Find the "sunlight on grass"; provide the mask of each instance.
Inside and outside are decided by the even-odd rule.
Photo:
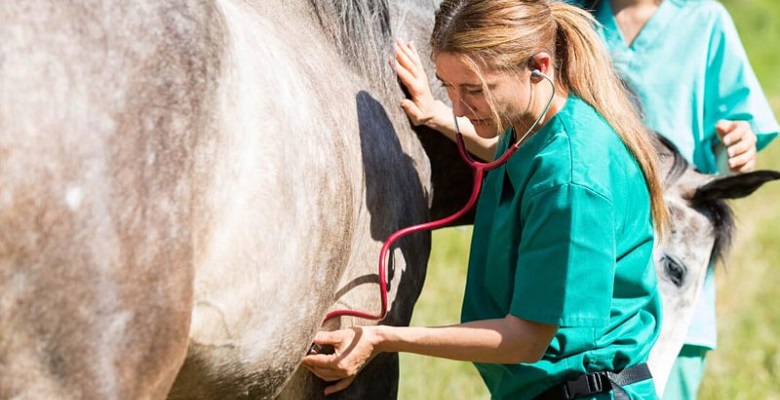
[[[718,348],[708,356],[706,372],[699,399],[780,399],[780,343],[776,340],[780,330],[780,315],[776,308],[780,301],[780,236],[780,208],[776,205],[780,196],[780,181],[767,184],[750,197],[731,202],[737,217],[737,233],[733,248],[725,266],[721,266],[717,274],[718,300]],[[780,59],[780,47],[766,44],[767,34],[774,32],[775,37],[780,36],[780,4],[772,0],[732,1],[723,2],[732,13],[746,49],[776,115],[780,109],[780,78],[776,73],[776,67]],[[776,141],[759,154],[758,168],[780,170],[780,146]]]
[[[433,231],[433,246],[425,286],[416,307],[411,324],[418,326],[445,325],[459,322],[461,304],[463,296],[471,235],[471,228],[462,228],[458,227]],[[399,399],[424,399],[428,400],[445,399],[488,399],[489,395],[476,370],[471,363],[439,359],[409,354],[401,354],[401,367]]]

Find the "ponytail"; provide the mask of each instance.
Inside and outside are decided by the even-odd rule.
[[[557,25],[555,49],[556,65],[556,81],[573,92],[596,109],[612,126],[637,160],[644,174],[651,200],[651,209],[656,229],[661,239],[669,224],[669,216],[664,202],[657,155],[654,144],[654,136],[643,123],[637,109],[634,105],[623,82],[615,72],[609,55],[599,36],[594,29],[596,22],[587,11],[558,1],[551,1],[549,5],[554,19]]]
[[[655,136],[645,127],[622,82],[614,71],[609,55],[594,28],[596,21],[587,11],[558,0],[444,0],[436,15],[430,44],[434,54],[439,53],[459,54],[471,61],[476,72],[480,66],[511,71],[527,68],[528,58],[541,52],[552,54],[555,61],[555,80],[558,92],[571,91],[595,108],[615,130],[640,165],[650,194],[652,216],[660,238],[670,224],[664,200],[654,142]]]

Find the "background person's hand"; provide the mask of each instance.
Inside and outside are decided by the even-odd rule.
[[[743,173],[753,171],[756,166],[757,149],[756,145],[757,141],[757,136],[746,121],[740,121],[720,120],[716,125],[716,131],[725,148],[727,159],[727,164],[730,171],[739,173]]]
[[[320,345],[331,345],[334,349],[334,354],[317,354],[307,355],[303,360],[303,366],[315,375],[328,382],[337,382],[325,388],[325,396],[345,389],[353,382],[359,372],[375,354],[373,342],[370,329],[363,327],[354,327],[352,328],[330,332],[320,331],[315,338],[314,343]]]

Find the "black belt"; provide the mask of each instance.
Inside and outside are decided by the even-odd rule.
[[[566,381],[550,388],[534,398],[534,400],[569,400],[600,393],[604,393],[614,390],[614,396],[615,400],[629,400],[627,393],[621,388],[623,386],[653,378],[649,369],[645,363],[627,368],[619,372],[606,371],[602,371],[579,375],[578,377]]]

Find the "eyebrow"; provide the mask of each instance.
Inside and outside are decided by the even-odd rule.
[[[463,83],[457,86],[468,88],[481,88],[483,87],[482,83]],[[446,85],[449,83],[444,80],[437,74],[435,74],[435,76],[442,84]]]

